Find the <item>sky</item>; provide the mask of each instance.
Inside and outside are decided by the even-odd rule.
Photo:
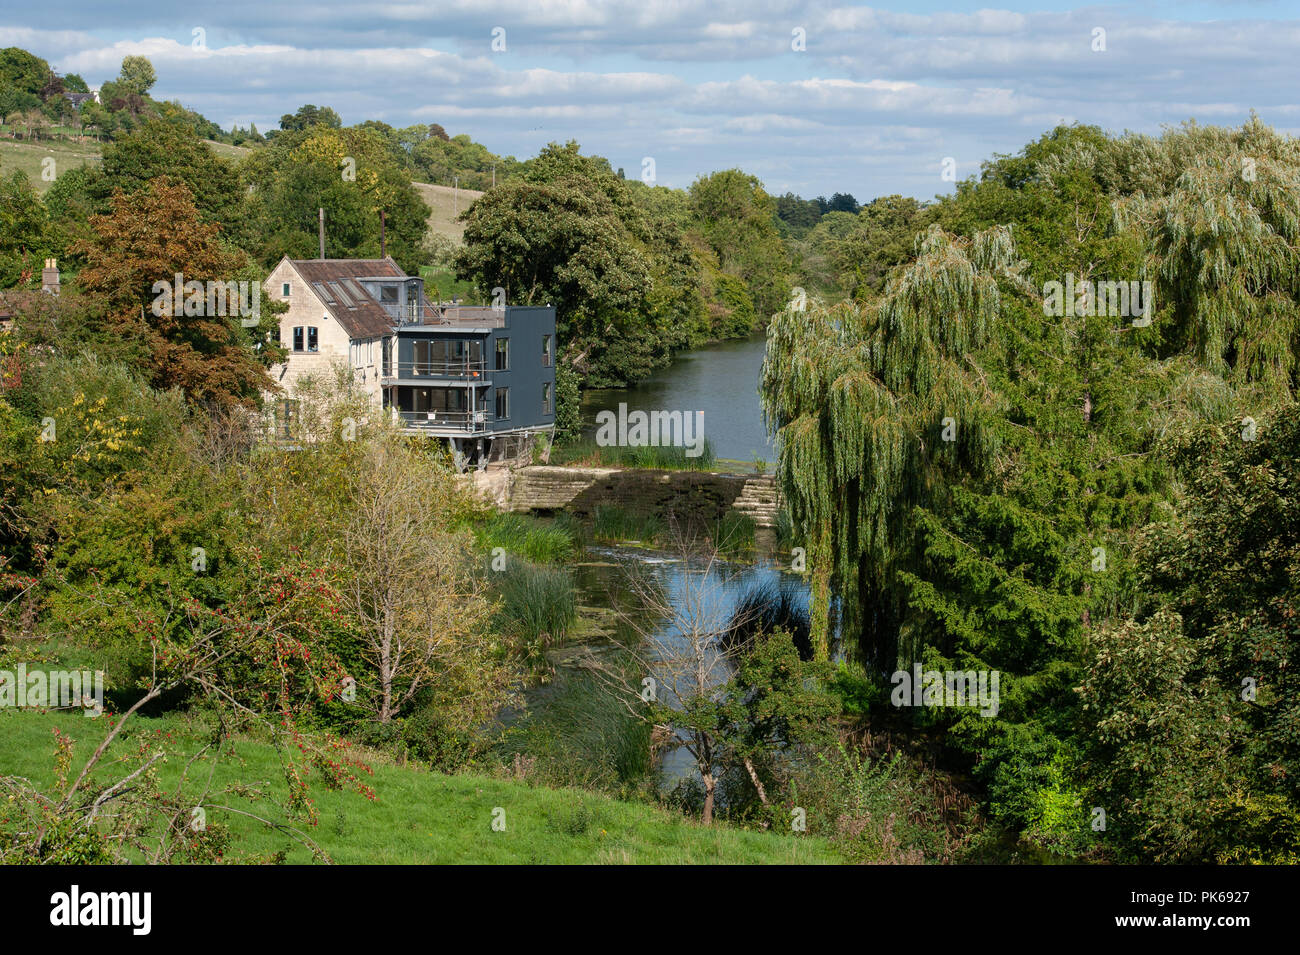
[[[1292,134],[1300,129],[1300,2],[1170,2],[1085,7],[1047,0],[1015,7],[926,0],[888,6],[776,0],[486,0],[354,3],[323,0],[191,2],[58,0],[45,4],[10,4],[0,14],[0,46],[22,46],[96,86],[115,76],[124,55],[149,56],[159,74],[153,97],[178,100],[226,128],[254,122],[263,132],[305,102],[333,107],[348,125],[373,118],[398,126],[437,122],[453,135],[465,132],[497,154],[528,158],[549,142],[576,141],[634,177],[653,171],[655,184],[682,187],[715,170],[738,167],[759,177],[773,194],[933,197],[998,153],[1013,153],[1060,122],[1151,133],[1192,118],[1203,124],[1239,125],[1254,108],[1265,122]]]

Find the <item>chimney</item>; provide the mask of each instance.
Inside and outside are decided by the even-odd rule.
[[[325,260],[325,213],[322,206],[319,210],[319,259]]]
[[[42,273],[42,291],[55,296],[59,295],[60,287],[60,275],[57,266],[57,260],[53,258],[47,258],[44,263],[44,267]]]

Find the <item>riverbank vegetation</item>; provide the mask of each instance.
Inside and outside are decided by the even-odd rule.
[[[698,454],[688,455],[686,447],[667,445],[599,445],[592,439],[577,440],[553,448],[550,462],[555,465],[709,471],[716,467],[717,462],[710,439],[703,438]]]
[[[883,282],[865,281],[857,299],[780,312],[769,329],[762,401],[780,441],[779,477],[791,511],[793,541],[806,548],[813,587],[813,643],[822,658],[835,628],[853,640],[849,651],[868,681],[883,687],[907,668],[1001,672],[1001,706],[992,718],[953,707],[913,709],[912,725],[940,732],[946,762],[972,772],[993,818],[1042,848],[1065,855],[1168,862],[1297,861],[1297,756],[1295,679],[1286,665],[1299,647],[1291,618],[1297,596],[1294,461],[1300,302],[1295,249],[1300,212],[1300,148],[1254,119],[1237,130],[1187,125],[1156,138],[1059,128],[1012,156],[997,157],[947,199],[893,227],[916,234],[915,246]]]

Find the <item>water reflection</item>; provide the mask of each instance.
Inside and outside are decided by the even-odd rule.
[[[800,610],[807,612],[809,595],[806,579],[767,557],[750,564],[713,559],[707,562],[675,555],[609,546],[592,546],[587,549],[587,559],[575,568],[580,604],[617,609],[632,617],[634,624],[622,627],[620,640],[637,640],[639,630],[643,651],[661,658],[655,672],[648,674],[661,685],[669,684],[682,659],[690,656],[694,646],[690,631],[712,633],[709,651],[709,685],[715,685],[730,679],[731,667],[716,640],[746,595],[757,586],[787,587]],[[695,778],[698,774],[691,754],[679,746],[664,754],[660,769],[662,787],[669,789],[685,778]],[[648,585],[658,591],[660,612],[646,611],[636,593]],[[667,705],[674,705],[671,692],[658,698]]]
[[[636,387],[624,389],[594,389],[584,393],[581,411],[587,426],[586,437],[595,437],[595,415],[602,410],[617,411],[620,402],[626,402],[629,410],[704,411],[704,435],[711,444],[716,457],[749,462],[757,457],[769,462],[775,460],[775,450],[764,428],[758,390],[766,338],[759,338],[722,343],[678,355],[671,366]]]

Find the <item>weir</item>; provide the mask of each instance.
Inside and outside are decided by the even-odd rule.
[[[757,527],[774,527],[781,502],[774,476],[648,469],[594,468],[534,465],[510,470],[490,470],[472,475],[475,484],[505,511],[549,513],[565,511],[589,518],[599,505],[616,506],[635,513],[671,516],[682,523],[719,521],[729,510],[750,517]]]

